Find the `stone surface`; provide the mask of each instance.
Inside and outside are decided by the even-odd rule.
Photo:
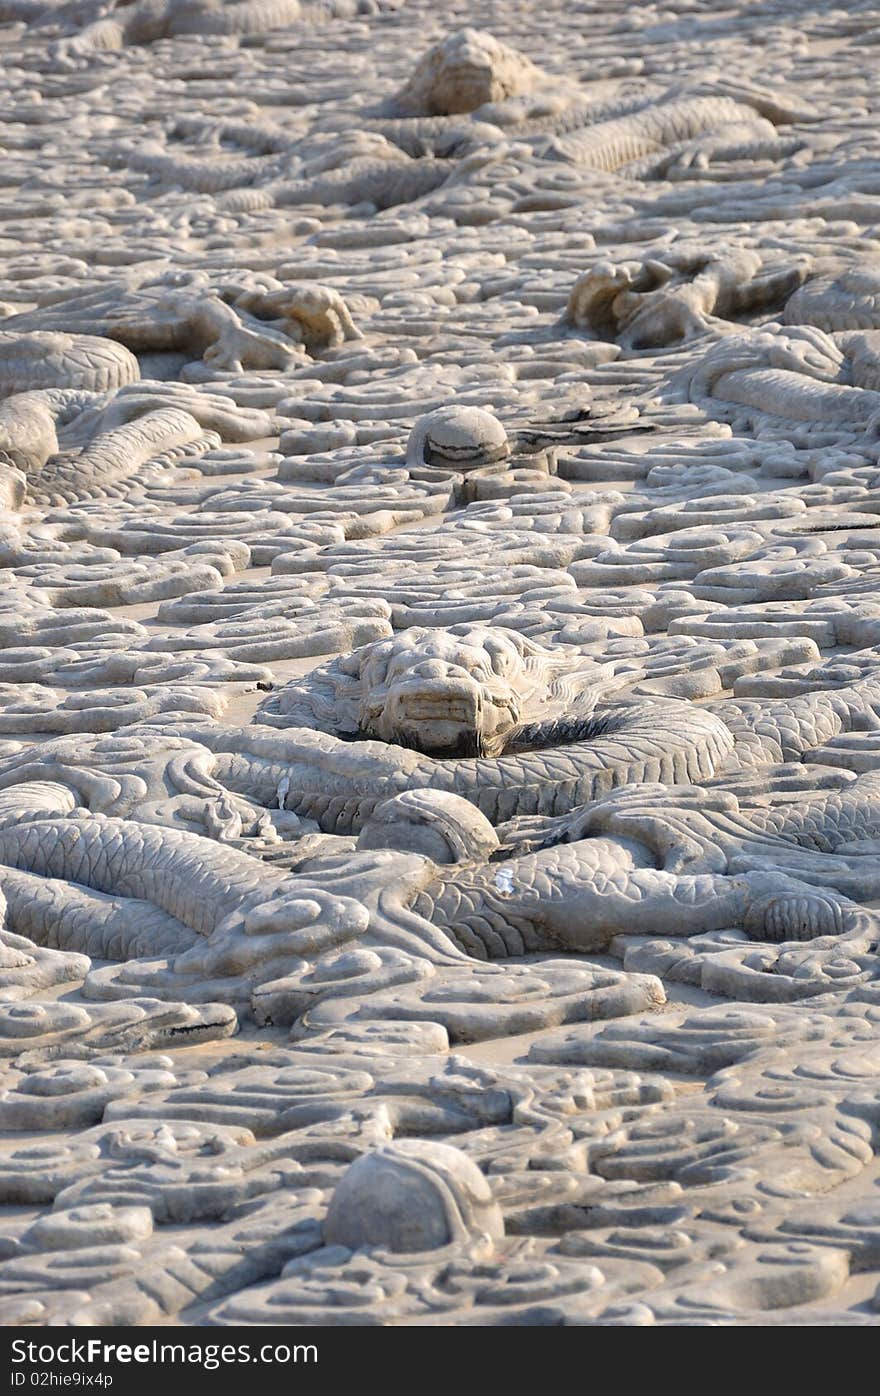
[[[877,1325],[880,1308],[880,505],[880,268],[875,7],[779,1],[774,7],[483,2],[443,9],[425,0],[164,0],[110,7],[9,0],[0,17],[0,568],[0,1309],[8,1325]]]

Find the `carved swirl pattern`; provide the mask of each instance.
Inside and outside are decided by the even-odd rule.
[[[782,1325],[880,1323],[880,532],[880,208],[876,5],[570,4],[474,0],[460,29],[431,0],[0,0],[0,772],[0,1310],[4,1324]]]

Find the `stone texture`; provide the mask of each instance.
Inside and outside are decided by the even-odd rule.
[[[9,0],[0,17],[0,568],[0,1307],[9,1325],[877,1325],[879,1312],[880,924],[880,373],[876,17],[870,6],[582,6],[477,0],[462,13],[421,0],[165,0],[114,7]]]

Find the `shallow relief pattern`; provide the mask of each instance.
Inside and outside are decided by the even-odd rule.
[[[0,248],[0,1007],[0,1313],[7,1324],[869,1325],[878,1323],[880,692],[880,372],[876,24],[873,8],[668,6],[471,4],[464,28],[423,0],[265,0],[100,7],[11,0],[2,9]]]

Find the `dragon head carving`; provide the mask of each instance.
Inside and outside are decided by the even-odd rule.
[[[275,724],[307,726],[344,735],[376,739],[436,756],[497,756],[530,735],[539,741],[541,731],[588,719],[608,681],[609,669],[564,650],[550,650],[512,630],[465,623],[448,629],[412,628],[390,638],[373,642],[287,686],[267,703],[258,720]]]

